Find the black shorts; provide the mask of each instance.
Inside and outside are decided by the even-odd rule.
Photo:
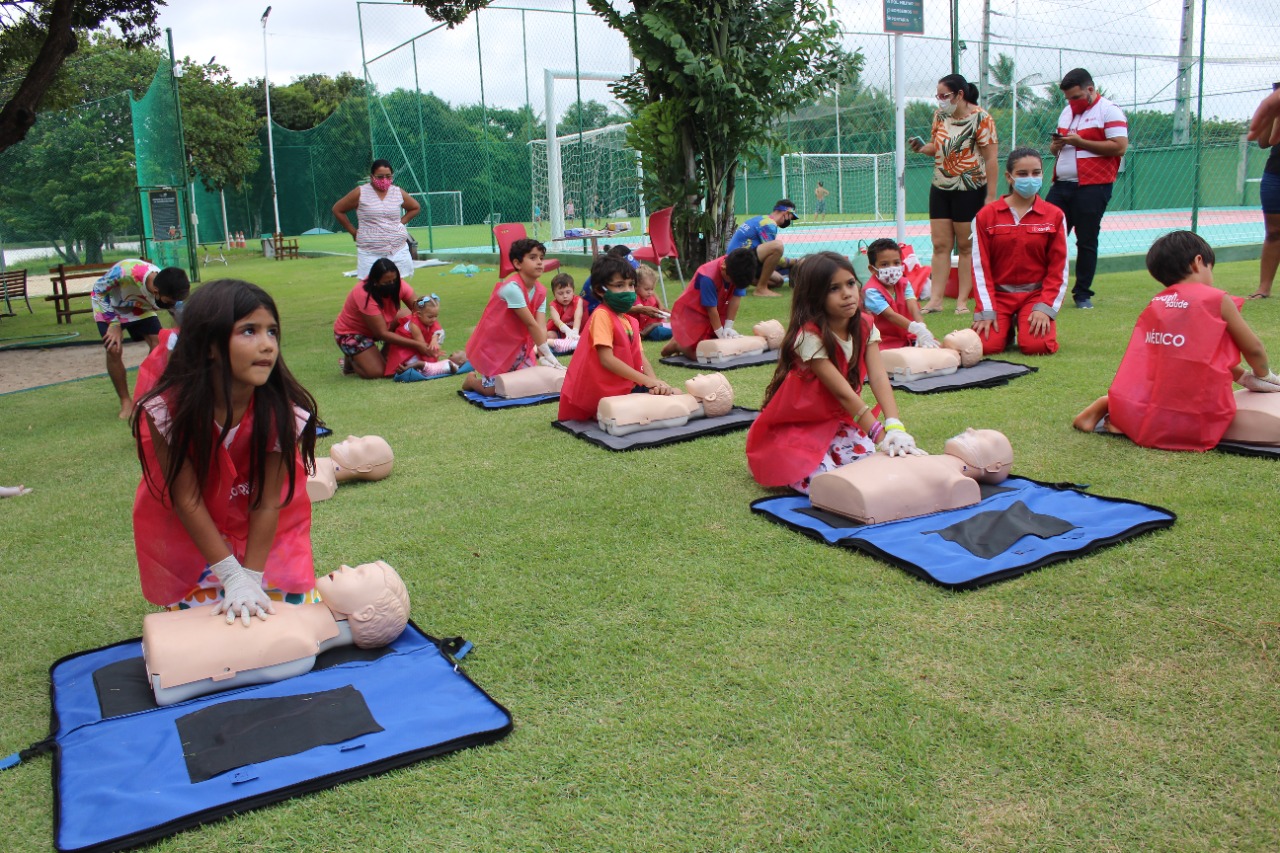
[[[975,218],[977,213],[985,204],[987,191],[985,187],[969,190],[944,190],[931,185],[929,203],[929,219],[950,220],[954,222],[970,222]]]
[[[162,328],[161,323],[157,315],[122,324],[122,330],[128,332],[130,341],[142,341],[149,337],[158,336]],[[101,336],[105,337],[110,324],[106,322],[97,321],[97,326]]]

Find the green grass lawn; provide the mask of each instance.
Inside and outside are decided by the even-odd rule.
[[[1033,362],[1040,371],[1000,389],[897,398],[907,427],[930,452],[967,425],[1004,430],[1016,449],[1014,473],[1161,505],[1179,514],[1175,528],[971,593],[947,593],[878,561],[817,543],[749,513],[748,502],[762,495],[744,466],[744,432],[630,454],[611,454],[550,428],[554,405],[485,413],[456,398],[456,378],[404,385],[340,377],[330,324],[351,284],[343,257],[277,263],[235,255],[228,273],[265,285],[281,304],[284,354],[337,434],[381,434],[397,452],[394,474],[382,483],[350,483],[313,511],[317,571],[382,558],[400,570],[413,596],[415,621],[437,635],[463,634],[476,644],[466,670],[514,714],[516,729],[506,740],[258,811],[161,842],[159,850],[658,850],[985,851],[1274,850],[1280,821],[1276,524],[1280,471],[1271,460],[1160,452],[1070,430],[1071,416],[1108,387],[1139,309],[1157,288],[1144,274],[1100,275],[1096,311],[1062,311],[1059,354]],[[139,464],[105,376],[0,397],[0,483],[33,485],[32,495],[0,502],[0,755],[26,746],[48,733],[48,666],[60,656],[137,636],[149,607],[140,595],[129,518]],[[48,848],[53,802],[47,756],[0,774],[9,850]],[[417,292],[439,292],[450,345],[464,343],[493,283],[425,269],[412,282]],[[1280,300],[1249,303],[1246,316],[1280,360]],[[729,372],[741,405],[759,406],[769,369]],[[0,320],[0,337],[56,331],[47,302],[35,317]],[[1221,264],[1218,283],[1236,294],[1254,289],[1256,263]],[[740,327],[785,312],[784,300],[745,300]],[[927,318],[938,336],[960,325],[949,312]],[[693,374],[658,365],[670,382]]]

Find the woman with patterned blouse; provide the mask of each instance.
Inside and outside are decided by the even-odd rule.
[[[413,258],[408,247],[407,223],[417,216],[422,207],[417,200],[394,184],[391,164],[386,159],[377,159],[371,165],[369,182],[358,186],[333,205],[332,211],[338,222],[355,240],[357,249],[357,277],[362,280],[369,278],[371,266],[380,258],[388,258],[396,264],[402,278],[411,278],[414,273]],[[352,224],[347,214],[353,211],[357,213],[358,227]]]
[[[933,284],[927,305],[922,308],[923,314],[941,311],[953,245],[958,253],[958,288],[956,314],[969,314],[967,305],[972,286],[972,222],[979,209],[997,198],[997,136],[994,122],[989,114],[977,106],[979,93],[976,87],[959,74],[950,74],[938,80],[936,96],[939,105],[933,119],[931,140],[927,143],[915,136],[909,143],[914,151],[935,157],[935,164],[930,194],[929,211],[931,228]]]

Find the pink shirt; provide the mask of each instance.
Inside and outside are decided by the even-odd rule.
[[[398,298],[392,303],[379,303],[370,296],[365,289],[363,281],[359,282],[349,293],[334,324],[334,334],[339,335],[348,335],[352,334],[370,336],[372,329],[365,318],[381,315],[387,327],[392,328],[395,324],[396,315],[404,303],[412,301],[413,293],[411,286],[402,280]]]

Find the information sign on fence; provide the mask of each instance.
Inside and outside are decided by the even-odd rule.
[[[923,0],[883,0],[884,18],[884,32],[889,33],[900,33],[923,34],[924,30],[923,17]]]
[[[179,239],[181,235],[181,221],[178,208],[178,201],[177,192],[170,190],[148,191],[148,198],[151,216],[153,239],[162,240]]]

